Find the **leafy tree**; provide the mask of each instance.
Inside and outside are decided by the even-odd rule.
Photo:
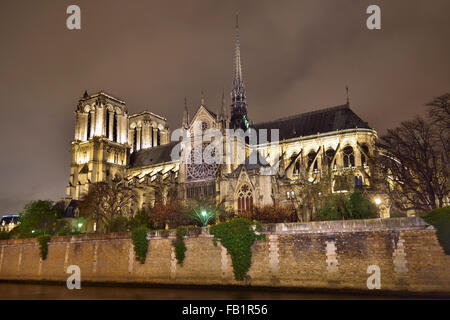
[[[20,237],[31,237],[41,235],[50,234],[50,235],[55,233],[62,224],[57,221],[62,215],[61,211],[52,201],[46,200],[37,200],[27,203],[25,206],[19,217],[19,223],[18,229]]]
[[[117,230],[118,226],[117,223],[120,222],[126,223],[124,219],[118,217],[126,217],[132,215],[132,207],[136,199],[136,191],[126,185],[125,181],[114,179],[111,184],[103,182],[95,183],[90,186],[89,190],[81,199],[78,204],[81,216],[84,216],[96,222],[96,232],[104,231],[105,232],[110,232],[113,230]]]
[[[181,225],[189,225],[189,220],[186,216],[185,211],[182,207],[181,202],[176,199],[171,197],[165,203],[161,202],[157,202],[153,208],[151,208],[149,216],[149,224],[151,228],[156,229],[163,229],[167,225],[171,228],[175,228]]]

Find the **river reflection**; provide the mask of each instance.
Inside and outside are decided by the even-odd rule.
[[[70,300],[73,299],[98,299],[103,300],[114,299],[151,300],[233,300],[237,299],[242,300],[305,300],[318,299],[322,300],[337,299],[396,299],[402,297],[390,296],[363,295],[332,293],[313,293],[284,291],[235,289],[173,288],[148,288],[114,287],[108,286],[104,287],[90,286],[84,286],[79,290],[68,290],[65,285],[20,284],[12,283],[0,283],[0,299],[29,299],[33,300],[58,299]]]

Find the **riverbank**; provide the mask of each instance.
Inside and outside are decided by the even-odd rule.
[[[124,300],[356,300],[386,300],[409,299],[450,299],[450,296],[432,295],[397,294],[382,292],[375,293],[334,291],[327,292],[323,290],[309,290],[270,288],[234,287],[188,286],[158,286],[127,284],[119,286],[109,283],[83,283],[81,290],[68,290],[65,283],[53,282],[0,281],[0,300],[35,300],[76,299],[113,300],[117,299]]]
[[[169,286],[176,288],[199,286],[206,288],[229,288],[226,290],[241,290],[247,288],[254,290],[280,289],[284,291],[300,290],[329,293],[336,292],[342,293],[398,295],[403,296],[450,295],[450,257],[446,255],[437,240],[435,230],[418,218],[401,218],[397,219],[381,219],[268,225],[263,228],[267,241],[256,241],[252,248],[252,264],[246,281],[234,280],[231,259],[222,245],[214,246],[211,235],[205,230],[198,232],[194,230],[184,239],[187,249],[183,266],[177,263],[173,244],[174,234],[166,231],[148,233],[149,251],[144,265],[136,261],[130,234],[88,235],[73,237],[53,237],[48,245],[48,255],[46,260],[40,260],[38,242],[34,239],[0,241],[0,280],[46,281],[64,284],[69,276],[66,272],[69,266],[76,265],[80,267],[82,286],[93,284],[142,287]],[[367,283],[372,273],[367,270],[372,266],[379,267],[380,289],[369,290]]]

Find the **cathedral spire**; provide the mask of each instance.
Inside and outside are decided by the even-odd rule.
[[[231,93],[231,98],[232,102],[231,107],[231,121],[230,123],[231,127],[235,129],[240,128],[244,130],[248,129],[249,125],[247,117],[247,111],[246,92],[243,79],[242,72],[242,68],[240,48],[239,20],[238,14],[236,15],[236,34],[235,43],[234,72],[233,87]]]
[[[203,89],[201,92],[201,105],[204,106],[205,106],[205,97]]]
[[[185,96],[184,102],[185,106],[184,110],[182,123],[183,127],[187,128],[189,125],[189,114],[187,104],[187,100]]]
[[[346,87],[346,96],[347,98],[346,103],[349,107],[349,88],[347,84]]]
[[[235,50],[235,65],[234,86],[243,84],[242,69],[241,63],[240,48],[240,44],[239,23],[239,17],[237,13],[236,18],[236,22],[235,29],[236,27]]]
[[[221,109],[221,114],[223,118],[223,119],[227,119],[227,111],[225,99],[225,95],[224,90],[222,90],[222,94]]]
[[[227,108],[225,98],[225,94],[223,89],[222,91],[222,95],[221,106],[219,109],[218,116],[219,114],[218,119],[221,123],[222,121],[222,126],[223,128],[227,128],[228,118]]]

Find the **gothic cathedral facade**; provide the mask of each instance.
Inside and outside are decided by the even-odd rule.
[[[208,107],[202,94],[201,102],[191,117],[186,102],[181,129],[186,130],[189,141],[196,140],[195,128],[199,126],[201,135],[208,129],[213,129],[225,136],[227,132],[235,131],[265,133],[269,137],[265,140],[249,141],[248,137],[232,139],[231,149],[241,151],[243,156],[239,160],[227,158],[228,143],[222,143],[225,161],[216,163],[197,161],[205,147],[194,148],[186,155],[188,149],[181,147],[180,152],[174,152],[181,144],[177,138],[172,141],[167,119],[148,111],[130,115],[125,102],[104,92],[89,95],[87,91],[79,101],[75,113],[75,137],[71,147],[72,156],[69,181],[66,191],[66,201],[78,200],[87,192],[91,183],[102,182],[112,183],[114,179],[123,180],[138,193],[137,208],[153,206],[157,200],[165,201],[170,197],[176,197],[181,201],[208,199],[221,203],[228,209],[235,212],[246,211],[258,206],[287,204],[296,196],[294,186],[297,180],[304,177],[313,182],[321,177],[325,171],[337,173],[350,171],[356,187],[371,189],[373,174],[370,161],[375,151],[377,132],[353,112],[347,100],[345,104],[257,124],[251,123],[247,115],[247,94],[243,79],[239,37],[239,29],[237,23],[234,64],[234,72],[230,109],[223,98],[217,114]],[[344,191],[334,181],[332,187],[334,192]]]

